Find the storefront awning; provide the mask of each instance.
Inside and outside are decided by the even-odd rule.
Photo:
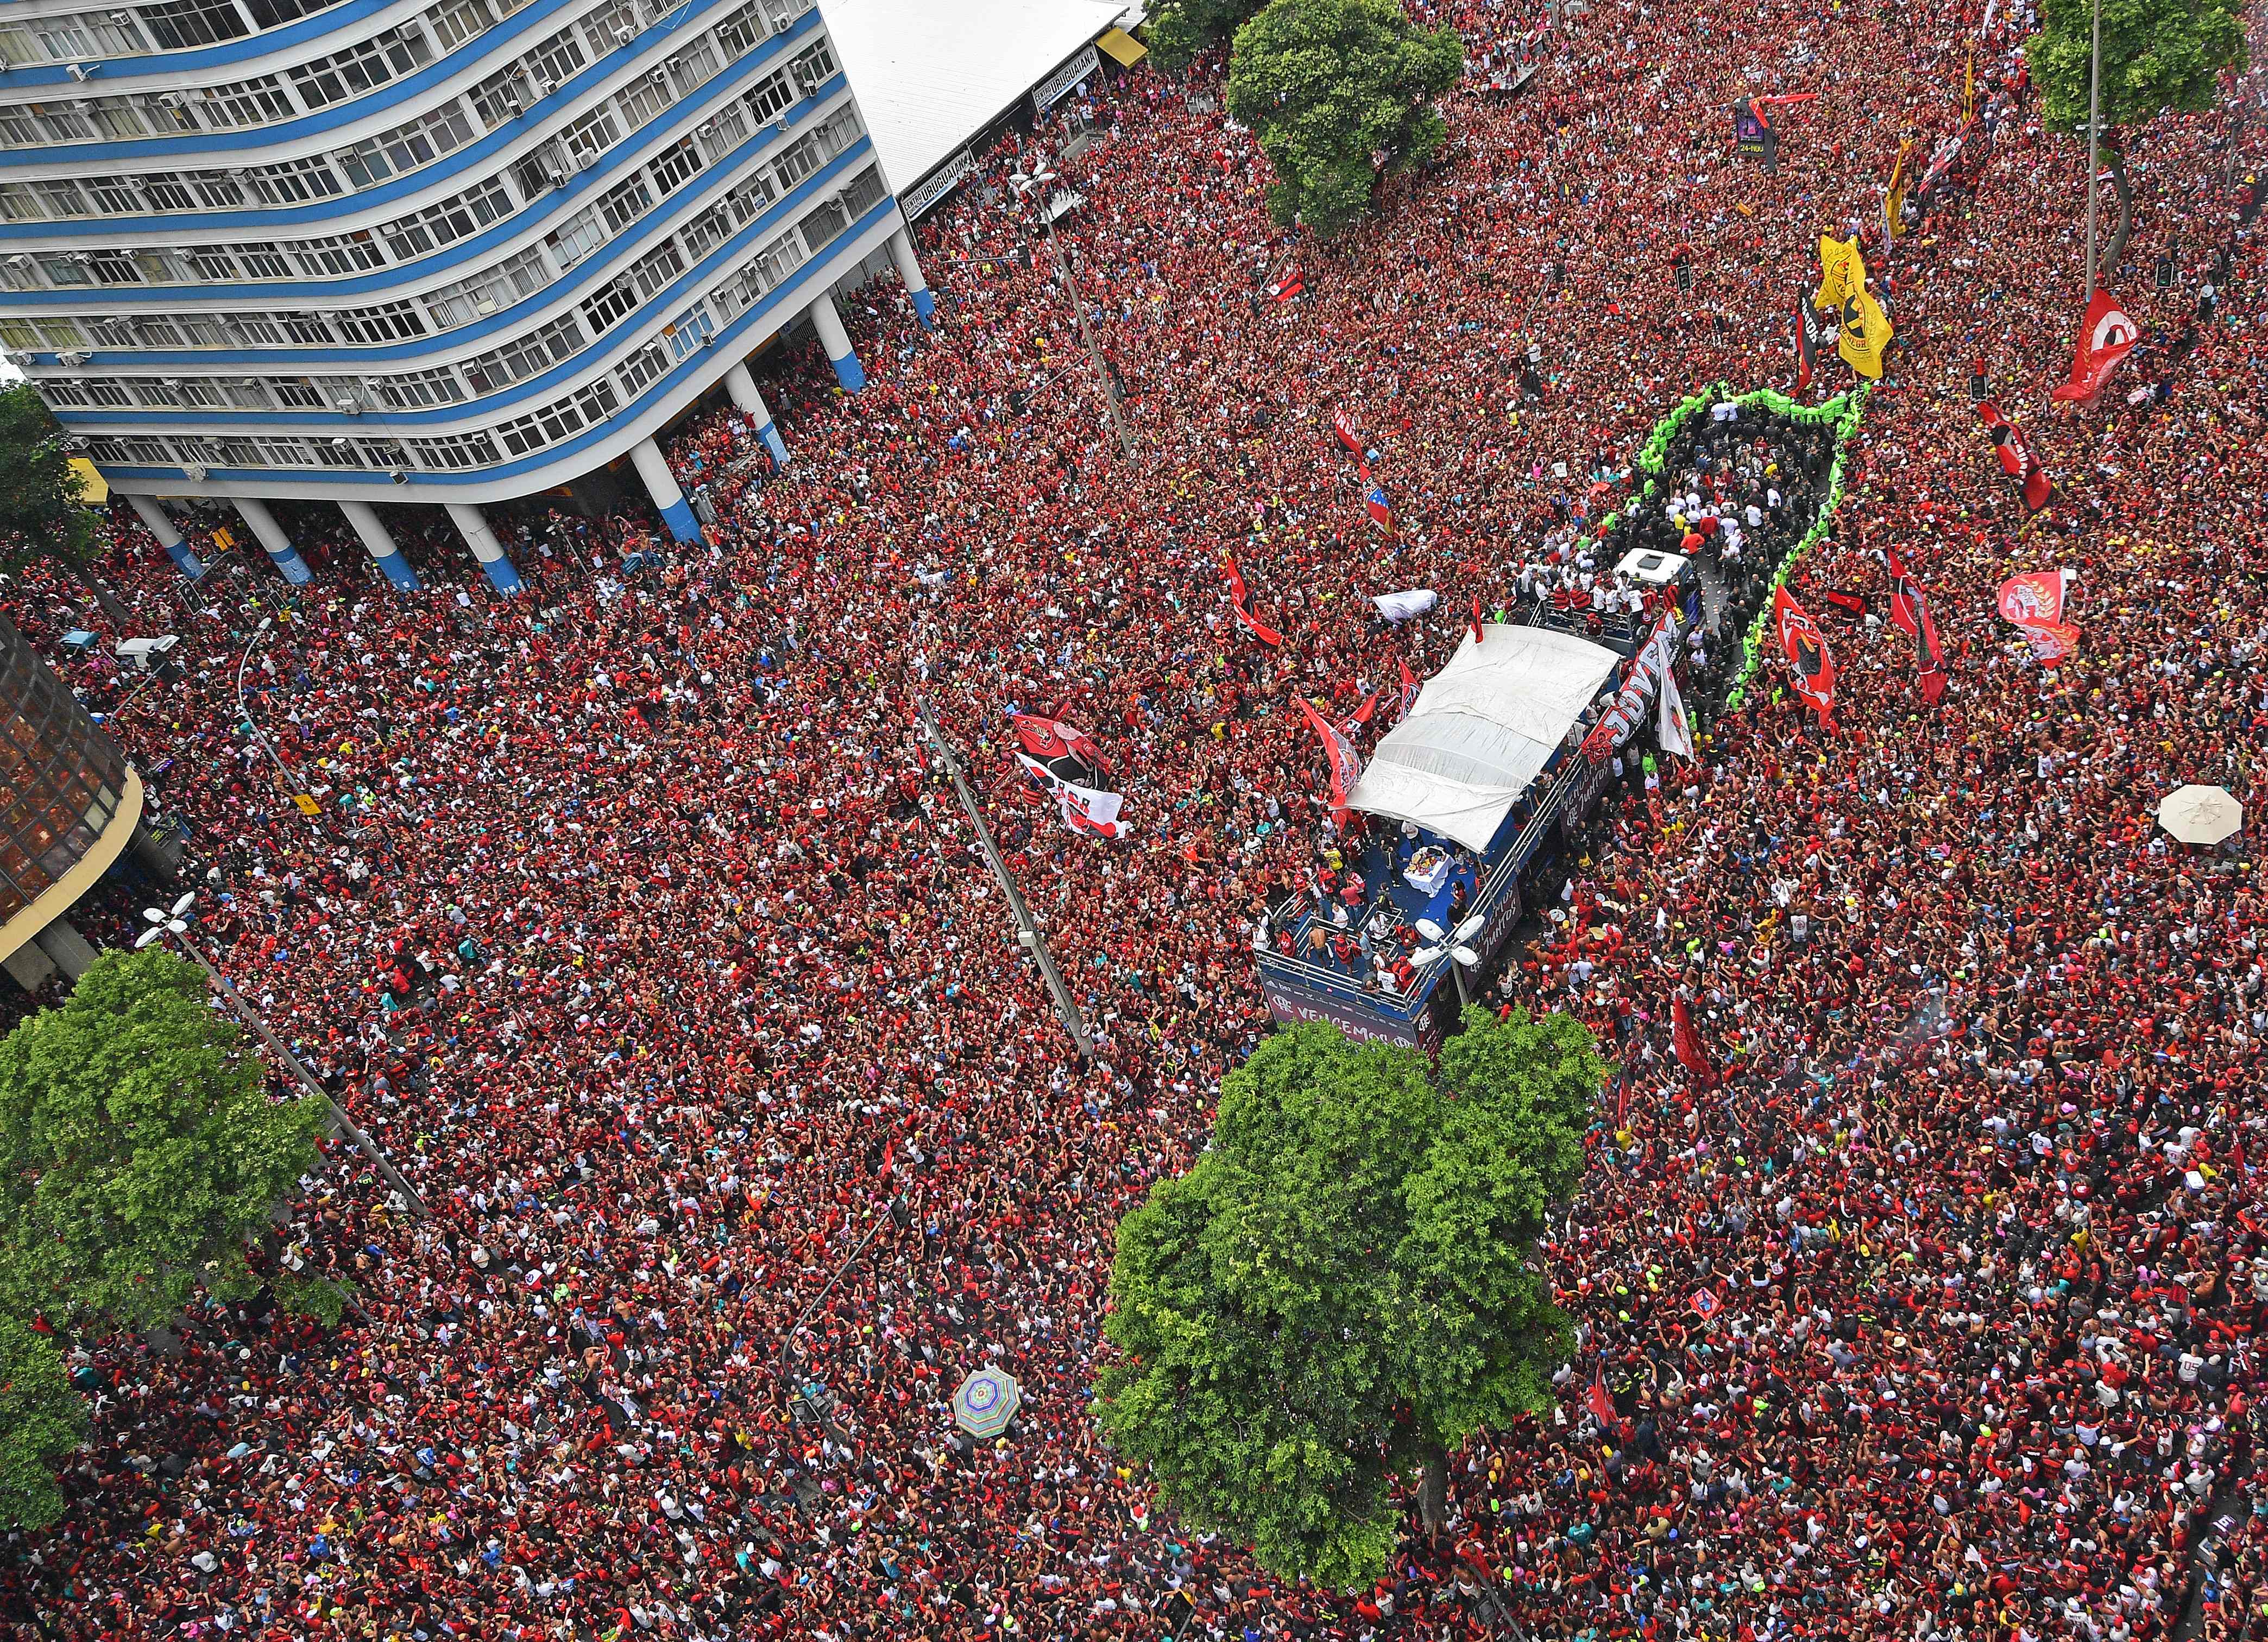
[[[109,486],[96,467],[85,458],[74,456],[69,460],[70,469],[80,481],[82,500],[90,504],[99,505],[107,502],[109,496]]]
[[[1122,28],[1113,27],[1102,34],[1095,42],[1100,48],[1123,67],[1130,68],[1147,55],[1147,48]]]

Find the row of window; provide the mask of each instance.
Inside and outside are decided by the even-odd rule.
[[[700,151],[674,144],[537,243],[419,297],[337,309],[99,316],[22,314],[0,317],[0,345],[26,351],[99,347],[140,350],[386,344],[446,333],[503,310],[544,289],[602,246],[620,238],[702,167]],[[855,108],[847,103],[679,227],[581,306],[593,334],[600,334],[775,203],[787,187],[853,145],[864,130]],[[254,242],[186,253],[199,276],[211,282],[289,278],[295,269],[276,247]],[[66,274],[112,286],[165,278],[165,267],[185,254],[142,251],[62,254]],[[379,239],[367,233],[302,244],[295,254],[298,269],[337,275],[383,265]],[[500,216],[497,195],[482,195],[443,203],[383,241],[392,247],[409,234],[463,236]],[[848,212],[856,217],[880,198],[880,182],[871,167],[845,194],[873,185],[876,196]],[[719,137],[719,151],[740,144],[744,132]]]
[[[642,104],[660,81],[649,77],[498,173],[466,190],[378,228],[297,241],[248,241],[174,249],[18,253],[0,264],[0,285],[12,290],[345,276],[419,257],[480,232],[590,165],[662,110]],[[90,209],[118,214],[242,203],[247,187],[275,204],[343,191],[322,156],[245,175],[215,172],[0,184],[0,217],[90,215]],[[600,216],[615,233],[629,225],[620,201],[637,192],[646,203],[670,196],[698,173],[746,143],[754,122],[772,121],[838,72],[830,45],[823,38],[667,147],[639,173],[609,192],[605,211],[585,210],[565,233],[570,241],[589,238]],[[448,105],[357,147],[348,172],[376,179],[391,166],[460,145],[472,135],[459,108]],[[777,162],[775,188],[792,187],[849,140],[837,129],[806,134]],[[655,73],[688,92],[722,70],[715,48],[705,36]],[[564,260],[568,267],[588,252],[583,248]]]
[[[156,4],[0,23],[0,68],[52,63],[80,62],[196,48],[244,37],[328,8],[341,0],[160,0]]]
[[[411,410],[453,406],[534,377],[570,360],[635,307],[642,282],[652,281],[644,297],[663,289],[677,271],[673,247],[665,245],[577,312],[563,314],[509,344],[460,364],[385,376],[40,379],[34,384],[50,405],[63,410],[139,408],[331,411]],[[885,190],[878,170],[869,166],[843,194],[822,202],[618,364],[612,374],[624,400],[634,400],[674,364],[704,347],[718,325],[728,323],[830,246],[850,223],[881,201]],[[502,424],[496,436],[512,456],[559,441],[582,424],[568,425],[576,394]],[[169,435],[92,441],[99,452],[170,438],[183,448],[206,443]],[[618,285],[629,295],[603,322],[584,323]],[[224,466],[261,465],[209,458],[113,455],[109,460],[188,460]],[[413,451],[428,445],[462,453],[466,435],[407,442]],[[274,320],[286,335],[303,316],[284,313]],[[252,445],[262,441],[239,438],[227,443]],[[441,466],[481,466],[470,460]]]
[[[282,71],[210,86],[93,96],[57,97],[0,106],[0,149],[237,129],[281,123],[383,86],[446,54],[528,4],[530,0],[450,0],[356,45]],[[650,17],[659,18],[674,9],[655,0],[604,0],[474,89],[475,107],[490,129],[565,83],[581,69],[635,40]],[[732,61],[769,34],[783,31],[816,0],[748,0],[719,28]]]

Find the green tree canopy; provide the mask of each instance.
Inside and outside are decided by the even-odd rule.
[[[265,1233],[274,1211],[321,1162],[316,1138],[328,1119],[325,1102],[312,1095],[276,1101],[266,1093],[261,1065],[241,1048],[239,1031],[208,1007],[205,979],[194,967],[161,949],[103,954],[80,980],[66,1004],[23,1021],[0,1042],[0,1311],[75,1329],[144,1329],[168,1324],[200,1290],[223,1300],[247,1298],[261,1286],[248,1264],[249,1242]]]
[[[2117,217],[2099,256],[2096,283],[2108,285],[2119,267],[2132,220],[2133,191],[2116,134],[2166,113],[2198,113],[2213,107],[2218,77],[2224,69],[2242,69],[2248,57],[2242,6],[2228,0],[2102,0],[2100,116],[2117,202]],[[2089,121],[2094,0],[2043,0],[2040,31],[2024,48],[2030,71],[2041,92],[2043,121],[2052,129],[2085,131]]]
[[[1432,100],[1454,87],[1462,70],[1462,47],[1454,28],[1428,33],[1411,23],[1395,0],[1274,0],[1235,35],[1228,78],[1228,105],[1233,118],[1254,130],[1277,175],[1267,194],[1270,212],[1279,224],[1303,223],[1321,238],[1336,235],[1367,209],[1379,172],[1401,170],[1433,154],[1446,137],[1446,126]]]
[[[1261,0],[1166,0],[1150,10],[1141,33],[1160,68],[1180,68],[1204,48],[1231,35],[1260,9]]]
[[[0,1314],[0,1526],[36,1528],[47,1527],[61,1514],[63,1504],[55,1473],[56,1462],[77,1447],[85,1437],[85,1419],[79,1396],[64,1380],[60,1357],[53,1343],[22,1322]]]
[[[54,556],[78,565],[89,559],[94,542],[94,519],[81,498],[81,485],[63,444],[63,431],[33,387],[21,383],[0,392],[0,568],[11,569],[37,557]]]
[[[1151,1467],[1167,1499],[1192,1526],[1235,1537],[1277,1573],[1336,1587],[1372,1580],[1400,1535],[1391,1482],[1423,1476],[1419,1501],[1438,1527],[1447,1452],[1474,1432],[1549,1407],[1549,1376],[1572,1349],[1568,1327],[1529,1256],[1553,1204],[1571,1195],[1584,1167],[1583,1134],[1604,1072],[1587,1030],[1566,1016],[1506,1020],[1474,1007],[1434,1068],[1415,1051],[1354,1044],[1327,1023],[1280,1032],[1223,1080],[1213,1145],[1185,1175],[1161,1182],[1121,1222],[1106,1333],[1125,1359],[1100,1375],[1098,1417],[1120,1452]]]

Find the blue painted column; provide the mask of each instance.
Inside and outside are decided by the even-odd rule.
[[[283,577],[291,585],[305,585],[312,580],[312,572],[266,504],[257,499],[240,497],[231,499]]]
[[[633,447],[630,453],[635,465],[674,540],[682,542],[701,539],[700,522],[684,498],[663,453],[651,438]]]
[[[736,364],[728,370],[724,379],[735,405],[753,422],[757,437],[762,441],[777,467],[784,468],[789,461],[786,450],[773,417],[745,364]]]
[[[853,350],[830,292],[821,292],[807,312],[844,392],[854,394],[865,386],[866,376]]]
[[[520,591],[523,585],[496,535],[476,507],[461,504],[448,504],[446,507],[495,590],[509,598]]]
[[[924,328],[934,328],[935,301],[928,288],[907,229],[902,227],[889,236],[888,246],[895,267],[911,298],[919,320]]]
[[[395,589],[415,592],[420,585],[414,570],[371,504],[358,501],[342,499],[338,505],[375,563]]]
[[[202,577],[206,568],[188,547],[181,532],[173,523],[161,504],[153,497],[134,495],[127,497],[141,519],[186,578],[194,581]]]

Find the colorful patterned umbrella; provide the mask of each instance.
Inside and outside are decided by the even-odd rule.
[[[1016,1380],[997,1368],[987,1366],[969,1373],[954,1395],[953,1406],[957,1425],[974,1437],[985,1440],[998,1436],[1011,1423],[1020,1404],[1020,1388]]]

